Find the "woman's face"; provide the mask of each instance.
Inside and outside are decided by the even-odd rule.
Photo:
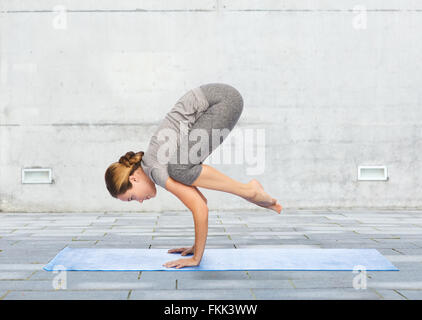
[[[156,196],[156,188],[154,183],[141,169],[137,169],[129,178],[129,179],[132,184],[132,188],[128,190],[123,194],[117,196],[119,200],[126,201],[137,201],[141,203],[145,200],[147,200]]]

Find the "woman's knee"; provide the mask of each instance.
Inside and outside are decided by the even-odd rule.
[[[224,83],[209,83],[201,86],[201,87],[206,97],[210,104],[220,103],[224,101],[231,106],[229,107],[236,108],[240,114],[243,109],[243,97],[237,89],[231,85]]]

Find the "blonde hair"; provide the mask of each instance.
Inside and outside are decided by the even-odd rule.
[[[123,194],[128,190],[132,188],[132,184],[129,180],[129,176],[133,174],[141,165],[141,161],[144,154],[144,152],[142,151],[135,153],[132,151],[128,151],[125,155],[120,157],[119,161],[111,164],[107,169],[105,173],[105,180],[106,186],[110,194],[116,199],[118,195]]]

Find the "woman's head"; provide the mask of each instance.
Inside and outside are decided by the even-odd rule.
[[[112,196],[123,201],[129,201],[133,200],[141,202],[146,199],[154,198],[156,194],[156,188],[154,182],[146,175],[141,166],[141,162],[144,152],[142,151],[135,153],[131,151],[120,157],[119,161],[112,164],[108,167],[105,173],[105,177],[106,187]]]

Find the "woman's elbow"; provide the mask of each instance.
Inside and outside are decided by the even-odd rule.
[[[199,212],[201,212],[199,213],[206,215],[204,214],[208,215],[209,210],[207,204],[203,201],[204,202],[200,203],[196,206],[195,205],[194,211]]]
[[[203,225],[207,223],[209,215],[208,212],[208,207],[202,207],[194,211],[192,211],[193,219],[194,217],[195,222],[201,223]]]

